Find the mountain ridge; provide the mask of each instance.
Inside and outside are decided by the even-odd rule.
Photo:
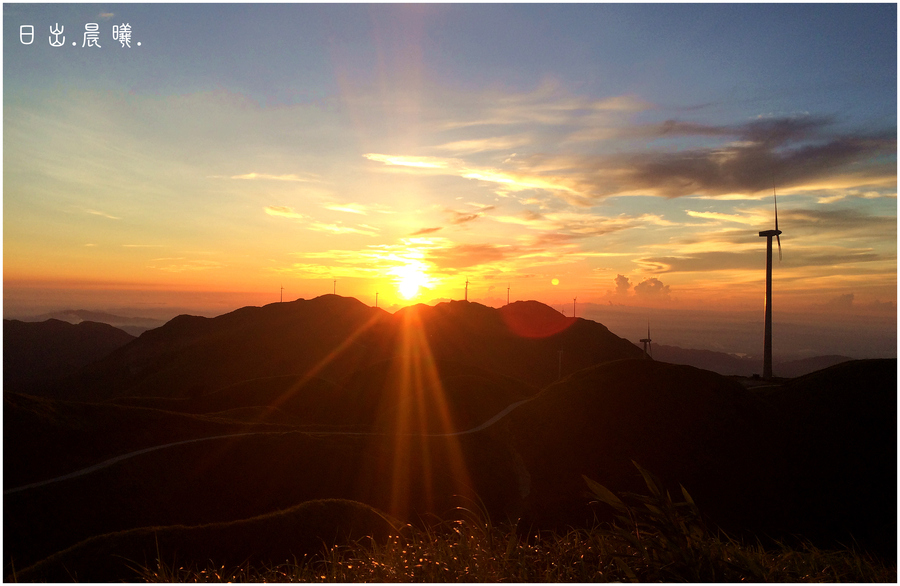
[[[444,359],[469,364],[540,387],[556,380],[560,375],[606,360],[641,356],[641,350],[594,321],[562,317],[555,326],[527,337],[513,332],[508,324],[510,314],[522,321],[527,311],[555,311],[542,305],[522,305],[505,311],[466,301],[444,302],[433,307],[422,305],[408,307],[391,315],[382,309],[369,307],[355,298],[325,295],[312,299],[245,307],[214,318],[180,315],[158,328],[151,330],[56,386],[53,396],[102,400],[120,396],[156,396],[185,397],[202,395],[243,380],[267,376],[293,375],[316,376],[341,384],[360,369],[381,361],[396,359],[404,352],[425,352],[434,360]]]

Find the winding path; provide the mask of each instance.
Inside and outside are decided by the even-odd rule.
[[[385,432],[353,432],[331,431],[279,431],[275,432],[250,432],[212,436],[169,443],[142,449],[120,455],[91,466],[64,475],[6,490],[2,494],[7,495],[83,476],[108,467],[125,460],[147,453],[186,444],[229,438],[254,435],[283,435],[291,433],[301,433],[314,436],[339,435],[374,436],[393,435]],[[446,437],[466,435],[481,431],[495,424],[521,405],[534,399],[536,395],[512,404],[488,420],[478,426],[468,430],[449,433],[415,434],[404,434],[409,436],[440,437]]]

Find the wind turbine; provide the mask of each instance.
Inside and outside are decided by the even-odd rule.
[[[576,315],[576,311],[575,310],[576,306],[577,296],[573,299],[573,319]]]
[[[643,343],[644,359],[652,359],[652,350],[650,332],[650,325],[648,320],[648,328],[647,337],[639,341]]]
[[[466,279],[465,286],[465,293],[464,300],[467,301],[467,295],[468,283],[469,283],[468,279]]]
[[[783,232],[778,229],[777,204],[777,196],[773,185],[773,192],[775,216],[775,230],[760,231],[758,236],[767,238],[766,290],[765,309],[764,360],[763,379],[771,379],[773,375],[772,370],[772,310],[771,306],[772,298],[772,238],[775,237],[778,245],[779,259],[782,260],[782,254],[780,240],[780,236]]]

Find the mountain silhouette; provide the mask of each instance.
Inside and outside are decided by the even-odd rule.
[[[39,322],[29,322],[3,319],[4,348],[3,353],[3,376],[4,390],[19,391],[27,389],[32,392],[58,379],[74,373],[80,368],[98,360],[133,340],[134,336],[107,324],[85,321],[74,325],[54,318]]]
[[[145,331],[163,325],[166,321],[154,318],[122,316],[105,312],[80,309],[76,310],[67,309],[21,319],[22,321],[31,322],[38,322],[50,319],[55,319],[75,324],[87,321],[109,324],[134,336],[138,336]]]
[[[364,503],[409,524],[452,513],[464,498],[478,503],[493,522],[520,518],[522,527],[565,530],[603,519],[604,511],[590,508],[582,474],[617,492],[644,490],[632,460],[656,474],[670,491],[685,485],[711,524],[738,535],[778,538],[809,535],[821,548],[852,542],[889,560],[896,552],[896,360],[851,361],[797,379],[746,388],[738,380],[697,368],[642,359],[642,350],[592,321],[567,317],[537,302],[521,302],[497,309],[462,301],[408,307],[392,315],[351,298],[328,295],[319,298],[245,308],[214,318],[180,316],[144,334],[59,382],[41,397],[4,392],[5,524],[7,555],[20,569],[93,536],[132,530],[127,547],[146,547],[146,527],[196,526],[250,519],[319,499],[347,499]]]
[[[248,379],[283,376],[317,377],[341,385],[361,369],[390,360],[402,352],[427,352],[429,360],[458,363],[516,379],[538,388],[564,374],[608,360],[640,356],[640,349],[595,322],[559,316],[555,323],[545,317],[556,310],[535,302],[515,304],[501,310],[470,302],[453,301],[432,307],[421,305],[404,308],[393,315],[350,298],[327,294],[318,298],[244,308],[213,318],[180,315],[161,327],[144,333],[137,339],[56,386],[49,395],[82,400],[104,400],[116,397],[198,397]],[[516,331],[533,315],[535,325],[526,335]],[[534,336],[534,330],[548,334],[543,337]]]

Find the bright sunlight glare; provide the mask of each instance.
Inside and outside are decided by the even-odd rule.
[[[421,287],[427,285],[429,279],[422,269],[416,264],[411,263],[396,270],[396,274],[398,278],[398,289],[403,298],[408,300],[413,298],[418,294]]]

